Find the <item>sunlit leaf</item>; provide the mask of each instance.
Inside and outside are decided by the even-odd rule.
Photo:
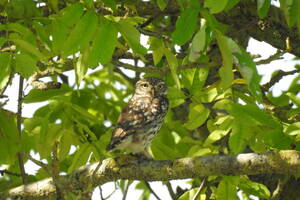
[[[271,3],[271,0],[258,0],[257,2],[257,6],[258,14],[260,18],[264,18],[267,14]]]
[[[68,173],[69,173],[81,166],[85,164],[86,164],[87,160],[91,153],[92,147],[89,143],[85,143],[81,145],[80,146],[77,150],[75,154],[71,164],[69,168],[68,169]]]
[[[71,91],[71,88],[65,85],[61,85],[63,86],[59,89],[51,90],[43,90],[33,89],[29,92],[28,96],[27,94],[23,100],[24,103],[31,103],[43,101],[49,100],[52,97],[65,94],[66,93]]]
[[[15,66],[15,70],[25,78],[29,78],[37,69],[36,64],[37,61],[32,58],[32,57],[28,55],[23,53],[24,54],[17,54],[15,57],[15,62],[16,62]]]
[[[0,162],[3,164],[13,164],[13,163],[16,159],[16,154],[20,149],[20,139],[18,133],[16,121],[16,118],[10,113],[1,109],[0,110],[0,125],[1,123],[0,130],[0,149],[5,150],[5,153],[1,156],[0,157]]]
[[[30,54],[36,58],[40,60],[43,60],[47,58],[47,56],[43,54],[43,53],[39,51],[37,47],[26,41],[21,39],[11,39],[12,43],[13,42],[24,51],[25,51]]]
[[[1,53],[0,56],[0,69],[1,67],[0,74],[0,91],[5,87],[9,80],[11,69],[10,64],[11,54],[9,53]]]
[[[197,197],[199,198],[194,198],[199,188],[195,188],[191,189],[187,191],[177,199],[180,200],[192,200],[190,199],[197,200],[204,200],[206,199],[206,195],[205,194],[201,194]]]
[[[206,27],[207,29],[206,24],[204,20],[202,20],[201,26],[199,30],[195,35],[193,38],[191,46],[191,49],[189,55],[189,61],[193,62],[197,60],[200,56],[200,52],[204,51],[206,46]]]
[[[137,53],[144,54],[147,52],[147,49],[143,46],[140,44],[140,34],[136,28],[127,22],[126,21],[122,21],[117,24],[117,27],[122,36],[123,36],[133,50],[133,51]]]
[[[91,39],[96,29],[98,21],[97,15],[93,12],[89,11],[84,14],[84,15],[78,22],[69,35],[64,43],[62,51],[64,57],[75,53],[78,51],[80,47],[84,47]]]
[[[249,195],[253,195],[257,197],[264,198],[268,199],[270,196],[270,192],[266,186],[260,183],[257,183],[243,177],[243,179],[242,177],[238,186],[244,192]]]
[[[177,72],[178,62],[176,56],[169,50],[165,48],[164,51],[164,53],[167,59],[169,67],[170,67],[171,73],[174,80],[178,89],[180,88],[180,81],[178,77]]]
[[[99,26],[97,31],[95,35],[95,39],[93,42],[91,49],[90,55],[87,59],[93,64],[91,65],[97,65],[98,61],[102,64],[106,64],[111,60],[112,56],[113,53],[116,46],[117,38],[117,30],[113,24],[112,23],[108,23]]]
[[[221,78],[221,86],[220,84],[222,91],[223,91],[229,87],[230,87],[233,81],[234,77],[232,68],[233,64],[233,57],[229,46],[230,41],[227,37],[222,35],[219,31],[216,31],[216,36],[218,44],[219,47],[221,52],[222,58],[222,66],[219,71],[219,74]]]
[[[206,7],[210,9],[210,13],[214,14],[217,13],[218,13],[225,9],[225,8],[227,4],[228,0],[205,0],[204,5],[204,7]]]
[[[217,190],[217,196],[218,200],[237,200],[239,199],[237,195],[237,190],[235,182],[235,180],[233,180],[233,177],[224,177],[219,183]]]
[[[192,130],[200,126],[205,122],[208,117],[210,113],[210,110],[205,107],[201,104],[191,104],[190,107],[190,112],[188,117],[189,119],[189,121],[185,124],[184,125],[187,129]]]

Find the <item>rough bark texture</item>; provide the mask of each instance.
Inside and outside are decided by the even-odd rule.
[[[69,175],[60,177],[60,184],[64,191],[76,193],[81,193],[101,184],[119,179],[141,180],[148,181],[158,181],[178,179],[194,178],[203,176],[222,175],[237,175],[244,174],[248,175],[265,174],[277,174],[294,175],[296,176],[300,174],[300,152],[287,150],[286,151],[270,152],[262,154],[251,153],[235,155],[214,155],[199,157],[160,161],[154,160],[138,160],[133,157],[129,156],[108,159],[104,160],[100,163],[94,163],[83,167],[75,171]],[[15,199],[50,199],[55,197],[55,186],[51,178],[24,186],[21,186],[10,190],[5,193],[0,194],[0,199],[12,200]]]

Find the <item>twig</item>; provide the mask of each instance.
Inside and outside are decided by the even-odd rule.
[[[115,184],[115,187],[113,191],[106,197],[103,197],[102,190],[101,186],[97,186],[99,187],[100,195],[101,200],[105,200],[110,198],[116,191],[117,189]]]
[[[21,140],[21,136],[22,128],[21,130],[22,118],[22,107],[23,89],[24,79],[20,74],[19,79],[19,88],[18,95],[17,118],[17,126],[19,139]],[[24,185],[25,183],[25,186],[28,182],[28,178],[26,173],[25,170],[22,154],[19,151],[17,154],[19,167],[20,169],[21,177]]]
[[[59,180],[59,163],[58,152],[58,148],[59,142],[57,141],[55,141],[52,150],[52,176],[56,189],[56,200],[63,200],[64,198],[63,190],[61,190]]]
[[[153,73],[162,74],[163,72],[163,71],[157,68],[151,67],[153,66],[143,67],[137,67],[133,65],[125,63],[118,61],[112,61],[113,64],[119,67],[123,67],[123,68],[132,70],[138,72]]]
[[[153,73],[159,74],[163,75],[170,72],[170,70],[169,68],[159,69],[152,66],[143,67],[139,67],[129,64],[118,61],[112,61],[113,64],[119,67],[123,67],[123,68],[132,70],[136,72]],[[191,63],[179,66],[177,69],[177,71],[181,71],[186,69],[201,68],[209,68],[217,66],[218,65],[214,62],[211,62],[207,63]]]
[[[147,26],[157,17],[163,13],[159,13],[155,15],[150,17],[143,23],[137,26],[140,28],[143,28]]]
[[[126,198],[130,184],[131,184],[131,181],[126,180],[126,183],[125,188],[123,194],[122,200],[126,200]]]
[[[296,69],[296,70],[289,71],[285,72],[286,71],[279,70],[276,75],[272,77],[270,81],[262,86],[265,91],[268,91],[275,83],[279,82],[282,78],[283,77],[289,75],[295,74],[296,73],[300,73],[300,69]]]
[[[145,34],[143,35],[151,36],[161,39],[165,40],[169,42],[173,41],[171,40],[172,39],[167,36],[159,33],[144,29],[138,26],[137,29],[140,33]]]
[[[21,174],[9,171],[5,169],[4,170],[0,170],[0,174],[3,176],[5,174],[16,176],[20,177],[21,175]]]
[[[151,193],[155,196],[157,200],[161,200],[159,197],[151,187],[149,183],[146,181],[144,181],[145,184]]]
[[[275,60],[282,59],[281,55],[282,56],[285,52],[284,52],[280,50],[276,50],[278,51],[274,54],[265,59],[261,60],[256,62],[256,65],[267,64]]]
[[[101,200],[105,200],[104,199],[102,191],[101,185],[99,185],[98,188],[99,188],[100,198]]]
[[[23,157],[24,156],[27,157],[27,158],[37,165],[41,167],[50,175],[52,175],[51,172],[51,171],[48,166],[48,165],[44,163],[41,161],[35,159],[30,155],[25,153],[21,153]]]
[[[193,197],[192,200],[196,200],[199,196],[202,191],[203,191],[204,187],[207,183],[207,177],[204,177],[203,180],[196,193]]]
[[[59,74],[54,67],[50,67],[46,69],[47,70],[37,72],[32,75],[29,80],[28,83],[30,85],[34,88],[41,90],[55,89],[59,89],[61,87],[61,83],[52,81],[46,83],[41,81],[39,81],[39,77],[40,78],[52,75],[57,75]]]
[[[171,197],[172,197],[173,200],[176,200],[177,199],[176,194],[175,194],[169,181],[166,183],[166,185]]]
[[[289,176],[286,176],[279,178],[276,189],[273,191],[272,196],[270,199],[271,200],[276,200],[280,199],[281,191],[282,193],[285,183],[289,180]]]

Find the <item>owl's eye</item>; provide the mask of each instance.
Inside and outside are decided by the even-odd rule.
[[[163,87],[163,85],[161,84],[157,86],[159,87],[157,88],[162,89]]]
[[[143,86],[142,87],[146,88],[150,86],[146,83],[145,83],[141,85]]]

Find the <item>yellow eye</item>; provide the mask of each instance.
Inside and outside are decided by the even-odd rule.
[[[163,84],[161,84],[157,86],[159,87],[157,88],[162,89],[164,87]]]

